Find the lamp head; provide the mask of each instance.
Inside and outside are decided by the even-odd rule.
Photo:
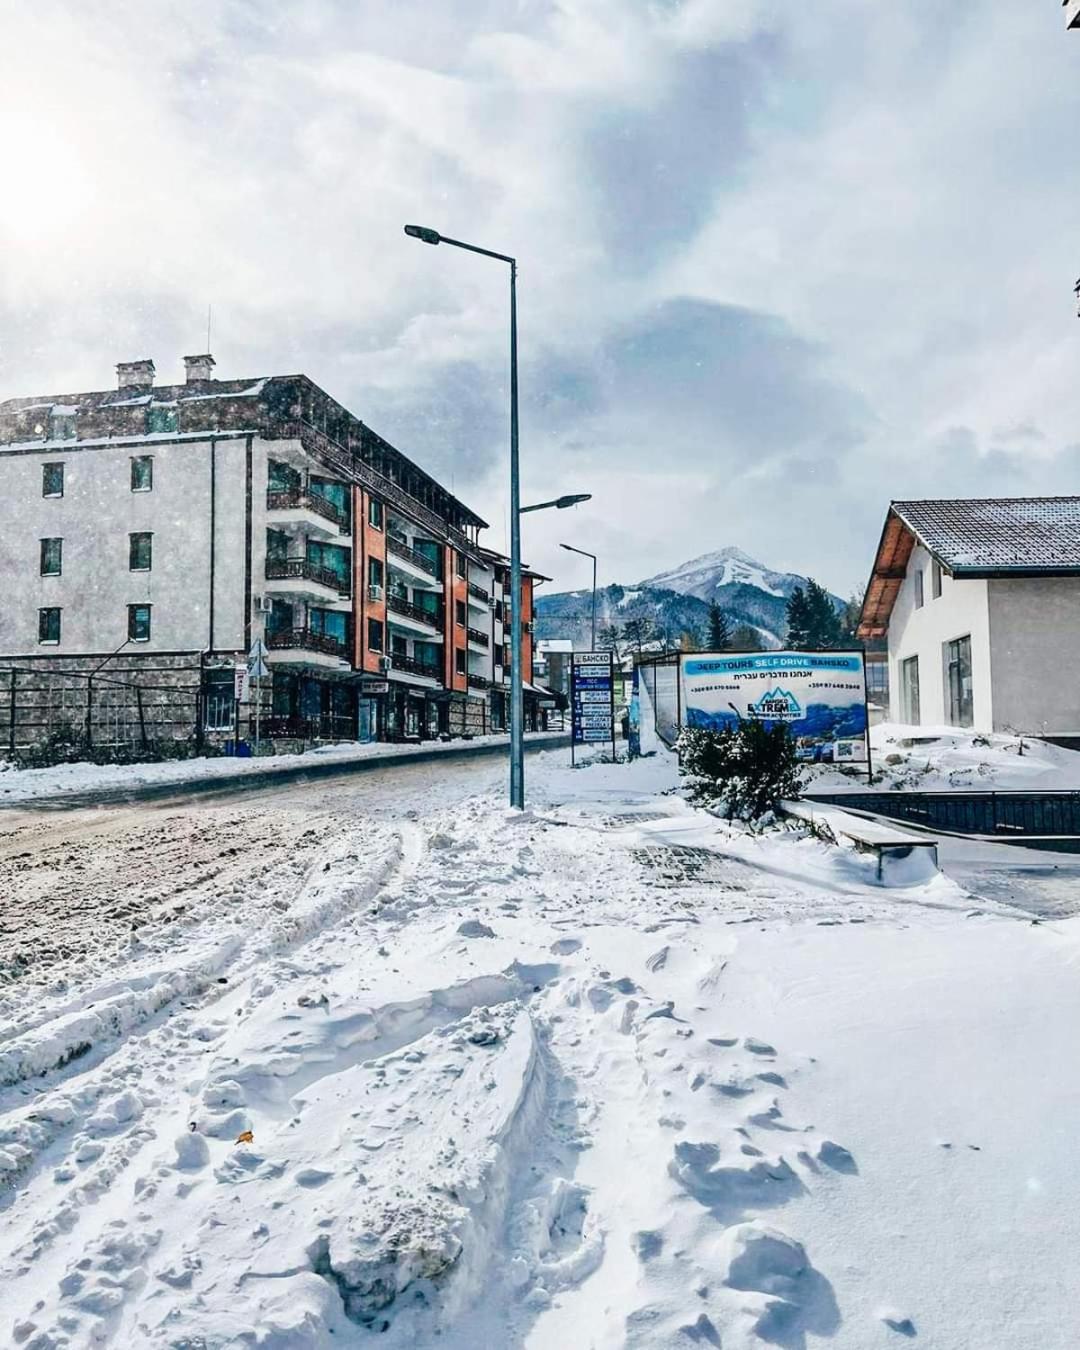
[[[404,231],[407,235],[432,245],[438,245],[441,241],[441,236],[436,230],[417,225],[405,224]]]

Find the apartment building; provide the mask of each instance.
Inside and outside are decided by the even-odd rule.
[[[113,390],[19,399],[0,402],[0,454],[5,462],[7,517],[0,544],[8,598],[0,616],[0,676],[45,691],[62,679],[137,688],[140,720],[149,714],[155,736],[226,738],[251,734],[258,702],[262,734],[277,739],[413,739],[481,733],[506,726],[509,700],[509,562],[478,542],[486,522],[304,375],[218,380],[212,355],[186,356],[184,384],[158,386],[152,360],[120,363]],[[32,740],[49,721],[47,691],[25,719],[12,698],[12,746]],[[257,638],[265,642],[270,675],[245,691],[235,675]],[[531,671],[532,571],[523,579],[524,670]]]

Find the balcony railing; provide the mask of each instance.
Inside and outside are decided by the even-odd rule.
[[[467,677],[467,682],[470,687],[485,689],[491,688],[492,682],[488,677],[470,672]]]
[[[400,671],[435,680],[439,680],[441,676],[441,670],[439,665],[422,661],[404,654],[391,653],[392,670]]]
[[[441,610],[430,611],[409,601],[391,591],[386,595],[386,603],[388,610],[429,626],[436,629],[442,629],[442,614]]]
[[[490,592],[484,588],[473,582],[469,582],[467,587],[469,595],[485,604],[490,603]]]
[[[489,635],[470,626],[467,630],[467,635],[468,641],[485,648],[489,648],[490,642]]]
[[[437,560],[426,555],[411,547],[406,541],[391,533],[387,540],[387,547],[390,552],[405,559],[435,578],[439,579],[439,565]]]
[[[335,524],[342,531],[349,530],[349,517],[325,497],[298,489],[285,489],[281,490],[269,490],[267,494],[267,510],[305,509],[310,510]]]
[[[333,570],[314,563],[306,558],[267,558],[265,566],[265,575],[268,580],[290,580],[295,579],[312,581],[346,596],[350,594],[349,578],[340,576]]]
[[[316,632],[307,628],[299,628],[266,633],[266,644],[270,650],[297,649],[314,651],[344,659],[348,657],[348,643],[344,640],[328,634]]]

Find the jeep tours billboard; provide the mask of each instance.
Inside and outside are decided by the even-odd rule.
[[[732,652],[683,654],[680,664],[682,719],[684,726],[717,730],[743,719],[786,724],[794,740],[800,761],[868,763],[868,724],[863,652],[859,651],[773,651],[745,653]]]

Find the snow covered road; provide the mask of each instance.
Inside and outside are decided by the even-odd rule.
[[[1078,921],[1033,924],[1008,906],[972,901],[950,880],[885,892],[865,859],[792,832],[750,837],[684,805],[667,758],[571,771],[561,751],[530,762],[528,812],[504,809],[500,764],[429,774],[423,766],[216,804],[68,816],[64,840],[37,851],[31,817],[0,843],[8,924],[32,948],[49,933],[49,957],[30,956],[4,988],[0,1034],[1,1341],[33,1350],[105,1345],[185,1348],[365,1346],[519,1350],[697,1347],[868,1350],[911,1342],[937,1350],[1063,1350],[1076,1344],[1070,1252],[1080,1237],[1080,1182],[1069,1162],[1080,1119]],[[55,923],[68,896],[73,924]]]

